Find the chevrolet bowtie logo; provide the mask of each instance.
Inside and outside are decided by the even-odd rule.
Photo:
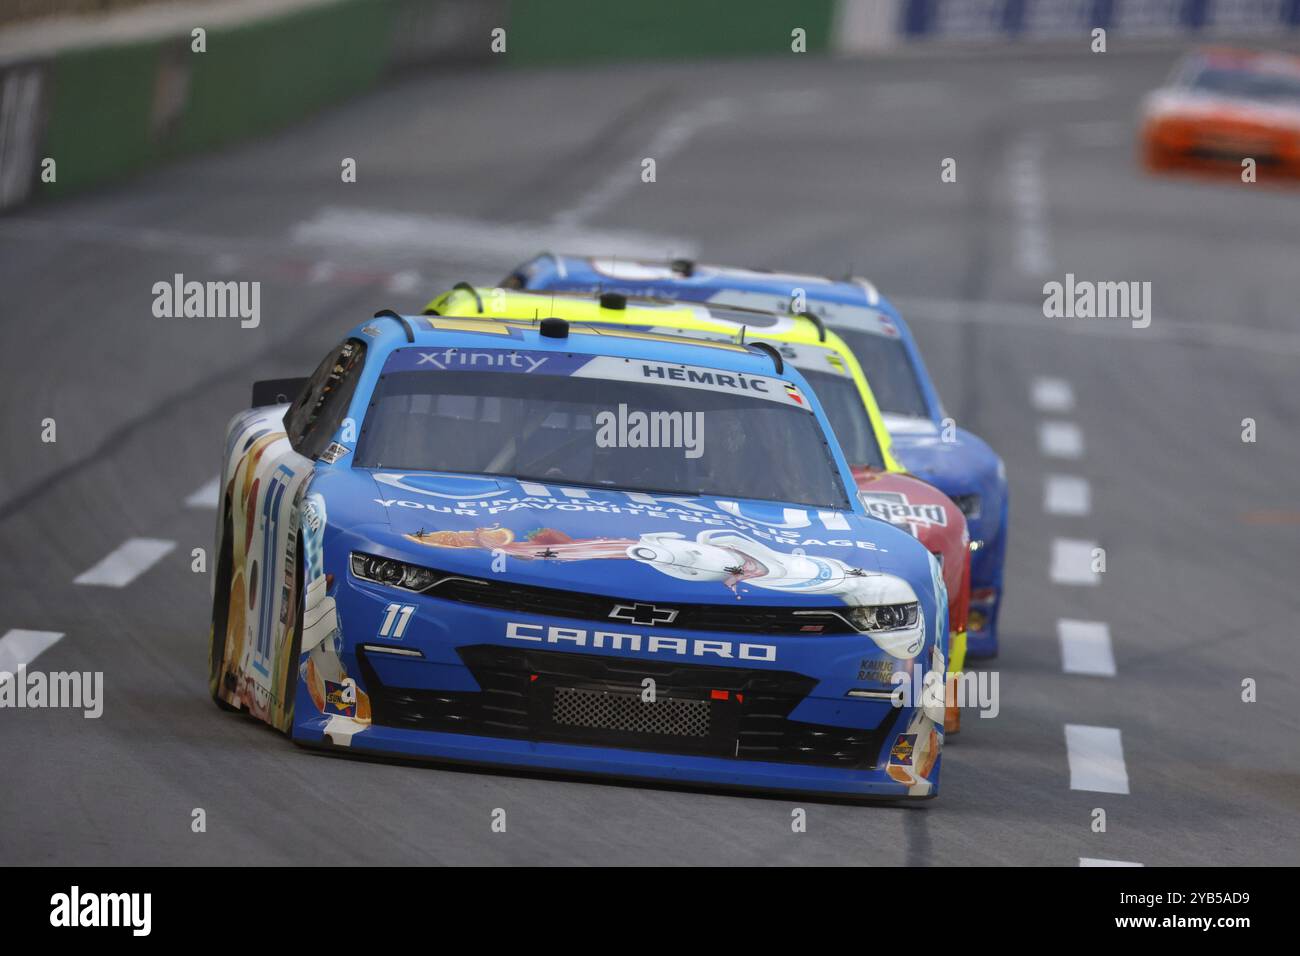
[[[672,623],[678,615],[678,610],[658,607],[652,604],[640,603],[635,603],[631,605],[616,605],[609,614],[609,618],[628,622],[644,626],[649,626]]]

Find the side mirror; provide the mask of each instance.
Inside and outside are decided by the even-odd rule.
[[[257,381],[253,384],[251,408],[279,405],[293,402],[302,392],[309,380],[305,377]]]

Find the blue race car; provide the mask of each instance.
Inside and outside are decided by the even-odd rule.
[[[681,259],[666,263],[544,254],[517,268],[502,284],[506,287],[541,291],[618,292],[629,296],[703,302],[781,312],[806,311],[817,316],[846,340],[863,368],[890,433],[896,458],[915,475],[939,488],[963,510],[969,524],[973,550],[968,646],[969,657],[994,657],[998,649],[997,627],[1002,594],[1009,511],[1008,485],[1002,459],[979,437],[955,426],[947,416],[911,332],[895,308],[866,280],[835,281],[824,277],[707,266]]]
[[[820,405],[803,379],[768,346],[709,343],[545,318],[536,323],[379,314],[334,348],[309,379],[257,383],[252,408],[231,421],[225,448],[210,650],[210,690],[220,707],[248,711],[305,745],[401,756],[705,785],[893,799],[934,797],[940,774],[948,630],[946,596],[937,560],[909,533],[869,517]]]

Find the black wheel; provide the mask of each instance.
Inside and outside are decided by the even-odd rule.
[[[210,692],[214,701],[219,708],[226,711],[235,711],[239,710],[219,696],[219,682],[224,676],[222,668],[228,631],[231,580],[233,572],[233,527],[228,501],[223,510],[223,525],[222,544],[215,573],[211,622],[209,674]]]
[[[301,651],[304,616],[305,595],[303,565],[303,541],[300,533],[296,549],[295,588],[294,635],[286,662],[286,668],[282,699],[286,702],[285,713],[285,732],[291,735],[296,700],[297,682],[299,671],[298,663]]]

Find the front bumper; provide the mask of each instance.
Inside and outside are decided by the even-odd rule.
[[[924,794],[889,777],[885,770],[851,770],[735,760],[613,748],[516,740],[461,734],[406,730],[374,725],[361,736],[345,740],[334,737],[327,728],[328,720],[310,720],[294,725],[293,740],[304,745],[326,747],[343,746],[356,753],[462,763],[500,768],[558,772],[597,777],[737,789],[893,800],[928,799],[937,795],[941,757],[937,757],[930,773],[931,785]]]
[[[1154,121],[1145,128],[1143,134],[1144,162],[1152,170],[1171,169],[1222,171],[1236,177],[1241,174],[1243,158],[1253,158],[1260,169],[1291,177],[1300,176],[1300,137],[1295,132],[1252,123],[1218,118],[1204,119],[1188,117]]]
[[[1007,538],[1008,511],[1005,504],[996,524],[991,521],[979,530],[988,536],[981,541],[981,547],[973,553],[971,565],[971,592],[967,640],[967,658],[989,658],[998,654],[998,622],[1002,597]]]
[[[778,647],[778,662],[710,659],[709,663],[541,643],[520,645],[505,638],[508,620],[560,631],[568,638],[593,627],[592,621],[556,621],[415,595],[401,598],[416,608],[401,641],[364,638],[379,633],[394,595],[391,591],[348,579],[338,590],[338,652],[365,705],[346,712],[318,706],[306,686],[299,689],[292,736],[298,743],[395,756],[687,784],[896,799],[936,795],[943,731],[921,706],[895,707],[889,700],[848,697],[850,688],[891,686],[882,671],[896,667],[923,680],[932,655],[928,648],[913,662],[885,660],[858,636],[753,638]],[[654,689],[655,703],[645,703],[647,680]],[[728,635],[699,634],[713,641]]]

